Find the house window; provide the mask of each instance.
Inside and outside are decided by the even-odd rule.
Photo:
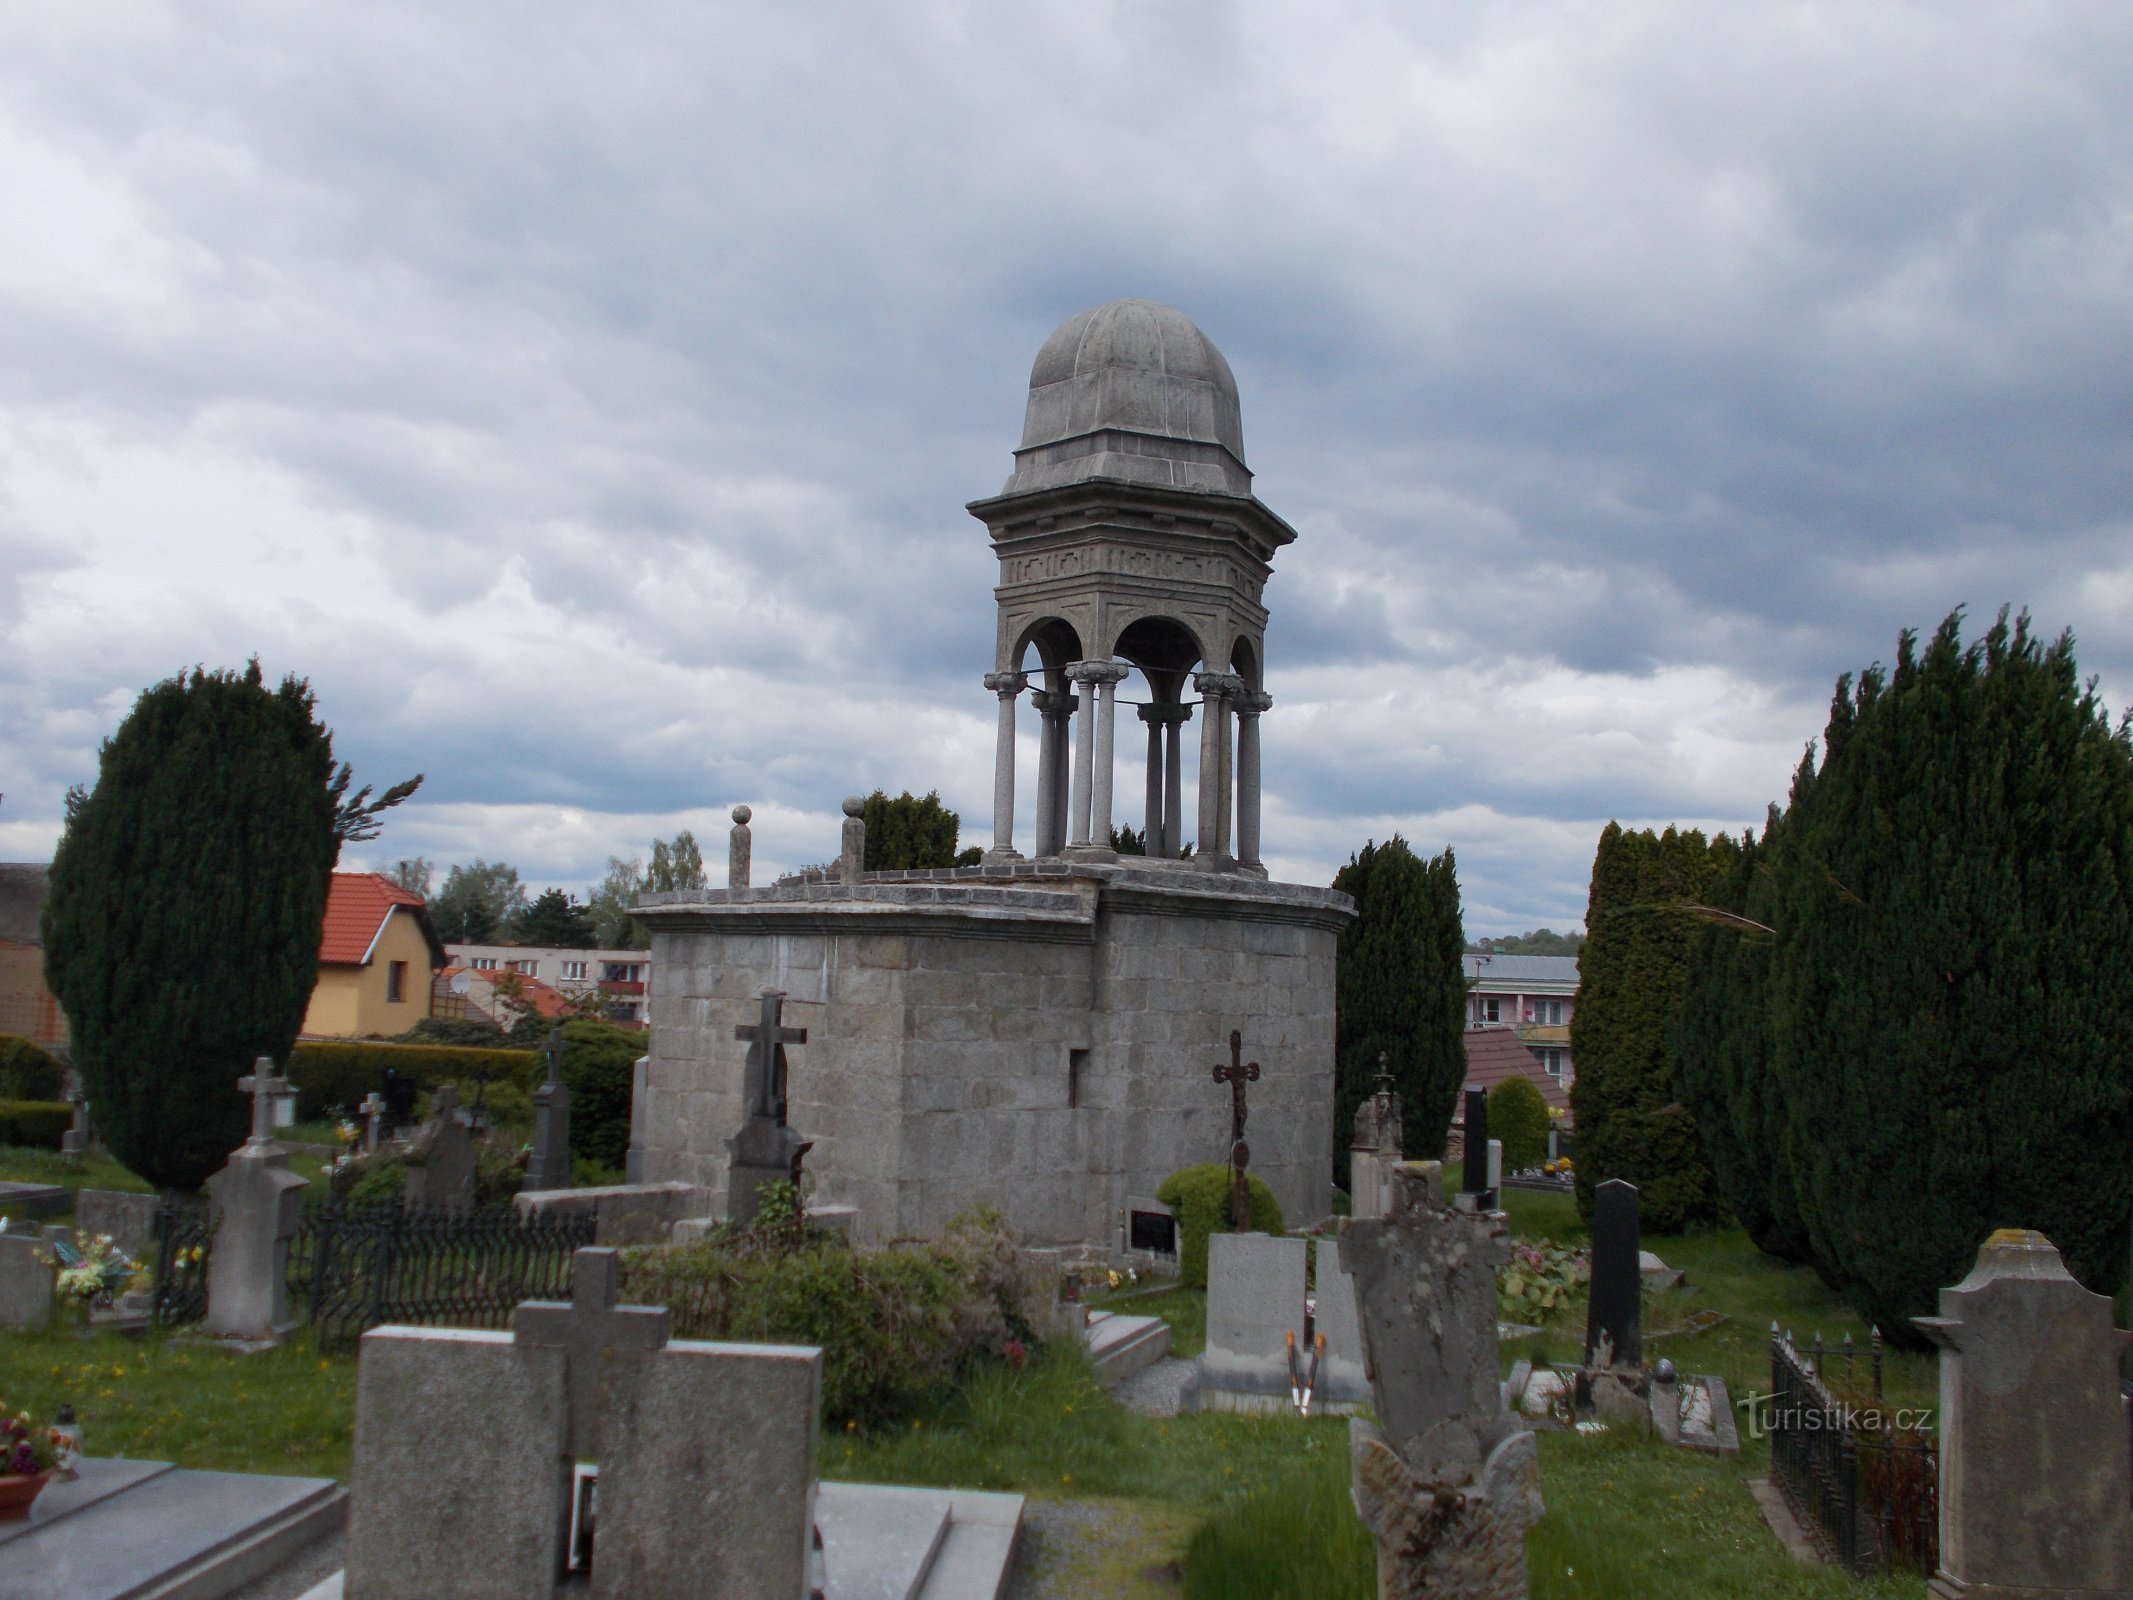
[[[1542,1000],[1536,1002],[1536,1017],[1538,1022],[1544,1025],[1554,1026],[1562,1024],[1562,1002],[1558,1000]]]
[[[405,997],[407,962],[394,960],[388,963],[387,974],[387,1003],[402,1003]]]
[[[567,980],[582,980],[586,978],[588,965],[585,961],[566,960],[561,962],[561,977]]]
[[[469,964],[472,970],[481,971],[494,971],[497,966],[496,958],[486,957],[476,957],[471,960]]]
[[[539,964],[538,959],[526,959],[524,960],[512,960],[507,963],[508,970],[526,977],[537,977]]]
[[[1545,1071],[1552,1077],[1561,1078],[1563,1071],[1563,1050],[1550,1048],[1539,1051],[1541,1063]]]
[[[1499,997],[1476,997],[1476,1019],[1487,1024],[1500,1022],[1501,1003]]]

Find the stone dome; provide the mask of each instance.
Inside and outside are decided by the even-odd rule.
[[[1006,494],[1094,479],[1108,479],[1238,495],[1250,494],[1250,474],[1245,465],[1237,388],[1228,364],[1214,344],[1180,311],[1151,301],[1127,298],[1081,312],[1058,327],[1044,343],[1032,368],[1023,436]]]

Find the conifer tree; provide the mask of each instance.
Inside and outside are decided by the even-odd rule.
[[[1786,1149],[1806,1238],[1823,1267],[1863,1312],[1899,1339],[1970,1266],[1979,1242],[1996,1227],[2034,1227],[2053,1239],[2075,1276],[2102,1293],[2125,1280],[2133,1185],[2125,1155],[2133,1132],[2133,740],[2078,678],[2069,635],[2047,648],[2005,613],[1966,650],[1955,612],[1920,652],[1912,633],[1901,636],[1894,671],[1838,681],[1819,770],[1795,791],[1783,825],[1788,865],[1779,875],[1771,978],[1774,1069],[1788,1118]]]
[[[1465,1070],[1463,940],[1456,862],[1450,849],[1425,863],[1397,834],[1383,846],[1367,843],[1335,877],[1332,887],[1355,898],[1358,916],[1340,936],[1336,977],[1336,1031],[1335,1182],[1346,1185],[1349,1143],[1356,1109],[1375,1089],[1382,1053],[1403,1105],[1403,1149],[1417,1158],[1441,1153]]]
[[[69,1016],[74,1058],[103,1137],[121,1162],[157,1186],[196,1189],[246,1136],[249,1109],[235,1083],[261,1054],[286,1061],[315,984],[326,891],[341,840],[375,833],[375,814],[413,791],[408,783],[369,803],[367,790],[346,798],[348,770],[333,763],[330,733],[316,721],[310,689],[292,676],[268,691],[256,660],[243,675],[194,669],[149,688],[102,749],[95,788],[69,794],[67,824],[54,858],[43,924],[47,979]]]
[[[1639,1188],[1640,1220],[1648,1232],[1669,1233],[1716,1215],[1718,1195],[1696,1118],[1684,1103],[1674,1064],[1674,1037],[1682,1011],[1690,936],[1697,924],[1692,910],[1739,847],[1726,837],[1711,843],[1698,831],[1628,831],[1611,821],[1601,835],[1595,857],[1572,1038],[1577,1194],[1581,1212],[1590,1217],[1593,1190],[1598,1182],[1623,1177]]]
[[[892,799],[878,789],[866,798],[863,816],[866,832],[864,870],[872,872],[951,867],[956,864],[960,815],[944,807],[936,790],[917,798],[907,791]]]

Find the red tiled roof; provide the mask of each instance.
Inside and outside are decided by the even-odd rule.
[[[443,964],[444,951],[428,919],[424,899],[378,873],[333,873],[322,928],[320,962],[325,965],[363,965],[386,921],[396,908],[415,916],[433,952],[433,964]]]
[[[1466,1085],[1489,1090],[1514,1075],[1523,1075],[1539,1089],[1545,1102],[1552,1108],[1569,1109],[1569,1094],[1561,1081],[1545,1072],[1532,1050],[1520,1041],[1516,1030],[1508,1027],[1468,1028],[1462,1036],[1467,1058]],[[1463,1099],[1454,1106],[1455,1122],[1463,1115]]]

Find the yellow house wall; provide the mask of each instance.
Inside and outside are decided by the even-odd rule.
[[[366,966],[322,967],[303,1028],[305,1034],[328,1036],[399,1035],[430,1014],[432,969],[430,949],[415,918],[396,909],[389,917]],[[396,1003],[388,1000],[389,962],[406,962],[404,998]]]
[[[43,949],[33,945],[0,940],[0,1033],[29,1038],[47,1049],[66,1044],[68,1036],[67,1020],[45,984],[43,973]]]

